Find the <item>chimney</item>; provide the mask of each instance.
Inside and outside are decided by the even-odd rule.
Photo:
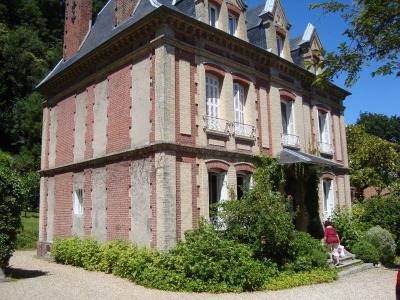
[[[134,10],[135,9],[138,2],[138,0],[113,0],[113,26],[117,26],[133,14]]]
[[[65,14],[64,37],[64,44],[63,55],[64,61],[68,59],[79,50],[79,48],[91,27],[92,9],[92,0],[65,0]]]

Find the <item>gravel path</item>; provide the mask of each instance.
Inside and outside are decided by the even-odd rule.
[[[51,263],[34,257],[35,253],[31,251],[17,251],[11,260],[12,271],[16,279],[9,282],[0,283],[0,299],[83,299],[94,299],[98,300],[109,299],[160,299],[164,300],[173,299],[234,299],[330,299],[360,299],[365,300],[370,299],[395,300],[394,292],[396,271],[380,268],[371,269],[361,273],[350,275],[333,283],[308,286],[293,289],[274,292],[261,292],[237,294],[226,294],[220,295],[204,294],[174,293],[148,289],[136,285],[126,280],[107,274],[96,272],[89,272],[78,268]]]

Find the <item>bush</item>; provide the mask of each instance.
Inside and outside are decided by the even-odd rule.
[[[333,215],[332,222],[338,233],[340,238],[341,244],[347,248],[348,250],[352,250],[353,245],[359,240],[362,235],[363,231],[363,224],[357,221],[357,220],[354,216],[350,210],[345,210],[336,210]]]
[[[107,273],[112,273],[114,268],[122,253],[129,248],[130,244],[126,241],[111,241],[101,245],[100,250],[100,261],[99,261],[97,269],[100,271]]]
[[[393,235],[397,244],[397,253],[400,253],[400,212],[400,196],[394,190],[393,194],[387,197],[383,197],[379,196],[366,199],[363,203],[364,212],[361,218],[363,222],[371,224],[373,226],[379,226],[390,231]]]
[[[337,277],[337,271],[334,269],[324,268],[322,269],[316,269],[309,271],[305,271],[297,273],[288,272],[284,272],[280,274],[265,285],[264,288],[267,290],[278,290],[292,288],[304,285],[314,284],[334,281]]]
[[[327,254],[325,249],[322,245],[320,241],[313,238],[310,234],[303,232],[299,231],[295,231],[293,238],[292,244],[293,254],[293,262],[287,265],[286,268],[297,272],[310,270],[315,268],[328,267],[327,258]]]
[[[395,258],[396,249],[396,245],[394,240],[391,234],[388,230],[384,229],[379,226],[376,226],[369,229],[365,234],[365,240],[372,244],[379,251],[380,257],[380,261],[384,264],[392,264]]]
[[[11,159],[8,155],[0,151],[0,268],[3,269],[7,266],[10,258],[16,247],[16,239],[18,230],[21,226],[20,214],[22,208],[19,200],[23,192],[23,187],[19,178],[10,165]]]
[[[376,264],[379,262],[380,254],[376,247],[372,244],[369,242],[365,240],[360,240],[359,242],[355,243],[352,249],[354,254],[360,259],[364,261],[364,262]]]
[[[81,240],[77,237],[71,237],[66,239],[56,239],[52,246],[52,254],[54,257],[56,262],[80,267],[82,266],[81,257]]]

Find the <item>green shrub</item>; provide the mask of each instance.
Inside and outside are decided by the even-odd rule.
[[[400,253],[400,196],[394,190],[393,195],[386,197],[382,197],[380,196],[367,199],[363,202],[364,211],[361,219],[363,222],[371,224],[373,226],[379,226],[390,231],[393,235],[395,239],[397,246],[397,253]]]
[[[82,242],[79,238],[74,236],[66,239],[56,239],[52,246],[52,254],[55,259],[55,261],[60,263],[65,264],[82,267],[81,254]]]
[[[97,270],[101,258],[100,253],[100,245],[97,241],[90,239],[86,239],[81,242],[80,259],[82,267],[88,270]]]
[[[355,243],[352,249],[353,252],[357,257],[365,262],[370,263],[376,264],[379,262],[380,254],[378,250],[374,245],[367,241],[363,239],[356,243]]]
[[[274,278],[263,287],[267,290],[278,290],[292,288],[304,285],[316,284],[321,283],[330,282],[334,281],[337,277],[337,271],[334,269],[325,268],[321,269],[316,269],[309,271],[305,271],[297,273],[289,272],[283,272],[279,274],[276,278]]]
[[[101,245],[100,250],[100,261],[99,261],[97,269],[100,271],[107,273],[112,273],[115,266],[122,253],[126,250],[127,250],[130,245],[127,241],[111,241]]]
[[[359,240],[362,235],[365,228],[363,224],[357,221],[352,212],[352,211],[344,209],[336,210],[333,215],[332,221],[333,225],[336,229],[339,235],[341,243],[347,250],[351,251],[354,244]]]
[[[388,230],[384,229],[379,226],[376,226],[369,229],[365,234],[365,240],[371,243],[379,251],[380,257],[380,261],[384,264],[392,264],[395,258],[396,249],[396,245],[394,240],[391,234]]]
[[[293,262],[286,265],[286,268],[291,270],[298,271],[305,271],[310,270],[316,268],[327,267],[327,255],[326,250],[319,240],[314,239],[310,234],[303,232],[299,231],[295,231],[293,238],[292,244],[293,256]]]
[[[6,154],[0,151],[0,268],[3,269],[7,266],[10,258],[15,249],[18,229],[21,227],[20,213],[22,208],[19,200],[23,194],[23,186],[19,178],[10,165],[11,163],[11,158]]]

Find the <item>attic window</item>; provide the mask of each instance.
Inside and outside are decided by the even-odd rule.
[[[236,16],[232,15],[234,14],[229,14],[228,22],[228,26],[229,34],[235,36],[236,32],[237,24],[237,20]]]
[[[283,53],[284,41],[283,37],[279,34],[276,35],[277,54],[278,56],[283,57]]]
[[[209,24],[210,26],[217,27],[218,13],[218,9],[215,5],[211,4],[209,4],[209,10],[208,8],[209,18]]]

